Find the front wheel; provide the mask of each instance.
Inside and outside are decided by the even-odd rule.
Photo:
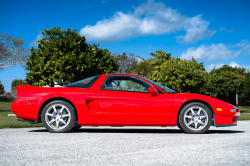
[[[204,133],[209,129],[212,122],[212,113],[210,109],[205,105],[201,103],[195,102],[187,105],[182,109],[180,113],[179,118],[180,127],[186,132],[192,134],[200,134]]]
[[[57,101],[49,102],[51,103],[47,104],[43,110],[42,115],[42,121],[47,130],[50,132],[62,133],[70,131],[75,125],[76,121],[76,117],[75,112],[72,106],[68,103],[64,101],[58,100]]]

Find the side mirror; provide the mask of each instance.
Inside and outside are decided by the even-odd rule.
[[[152,94],[152,98],[154,96],[158,96],[159,93],[158,92],[154,87],[149,87],[148,91],[150,91],[148,92]]]

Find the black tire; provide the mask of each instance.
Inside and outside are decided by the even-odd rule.
[[[184,131],[180,125],[179,124],[177,125],[180,130],[183,131]]]
[[[60,100],[56,100],[49,103],[44,107],[42,114],[42,122],[45,127],[49,132],[56,133],[64,133],[69,131],[75,126],[76,122],[76,114],[73,107],[68,103],[64,101]]]
[[[70,130],[73,131],[71,132],[76,131],[82,127],[83,126],[81,126],[78,124],[77,124]]]
[[[202,134],[206,132],[210,127],[212,123],[212,113],[210,109],[205,105],[201,103],[197,102],[193,102],[185,106],[181,111],[178,118],[179,118],[179,122],[180,128],[182,128],[186,133],[195,134]]]

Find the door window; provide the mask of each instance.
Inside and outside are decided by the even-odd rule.
[[[105,81],[104,86],[103,88],[108,90],[123,91],[137,92],[141,92],[148,93],[148,88],[151,86],[145,82],[142,81],[137,78],[128,76],[108,76]]]

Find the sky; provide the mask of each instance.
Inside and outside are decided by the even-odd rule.
[[[201,0],[147,0],[74,0],[70,1],[66,0],[35,0],[21,0],[17,1],[9,0],[0,0],[0,16],[1,20],[0,33],[5,33],[14,37],[22,37],[25,41],[26,48],[37,47],[36,41],[42,38],[41,32],[46,29],[57,27],[74,30],[76,29],[79,34],[86,37],[87,44],[99,44],[100,48],[109,49],[113,53],[120,52],[134,53],[144,58],[151,58],[150,53],[157,50],[164,51],[172,54],[170,56],[190,60],[193,56],[199,63],[203,63],[207,71],[211,71],[211,69],[220,67],[226,64],[239,67],[250,68],[250,0]],[[5,91],[10,91],[12,79],[25,79],[28,71],[17,65],[13,67],[9,67],[0,72],[0,79],[5,87]]]

